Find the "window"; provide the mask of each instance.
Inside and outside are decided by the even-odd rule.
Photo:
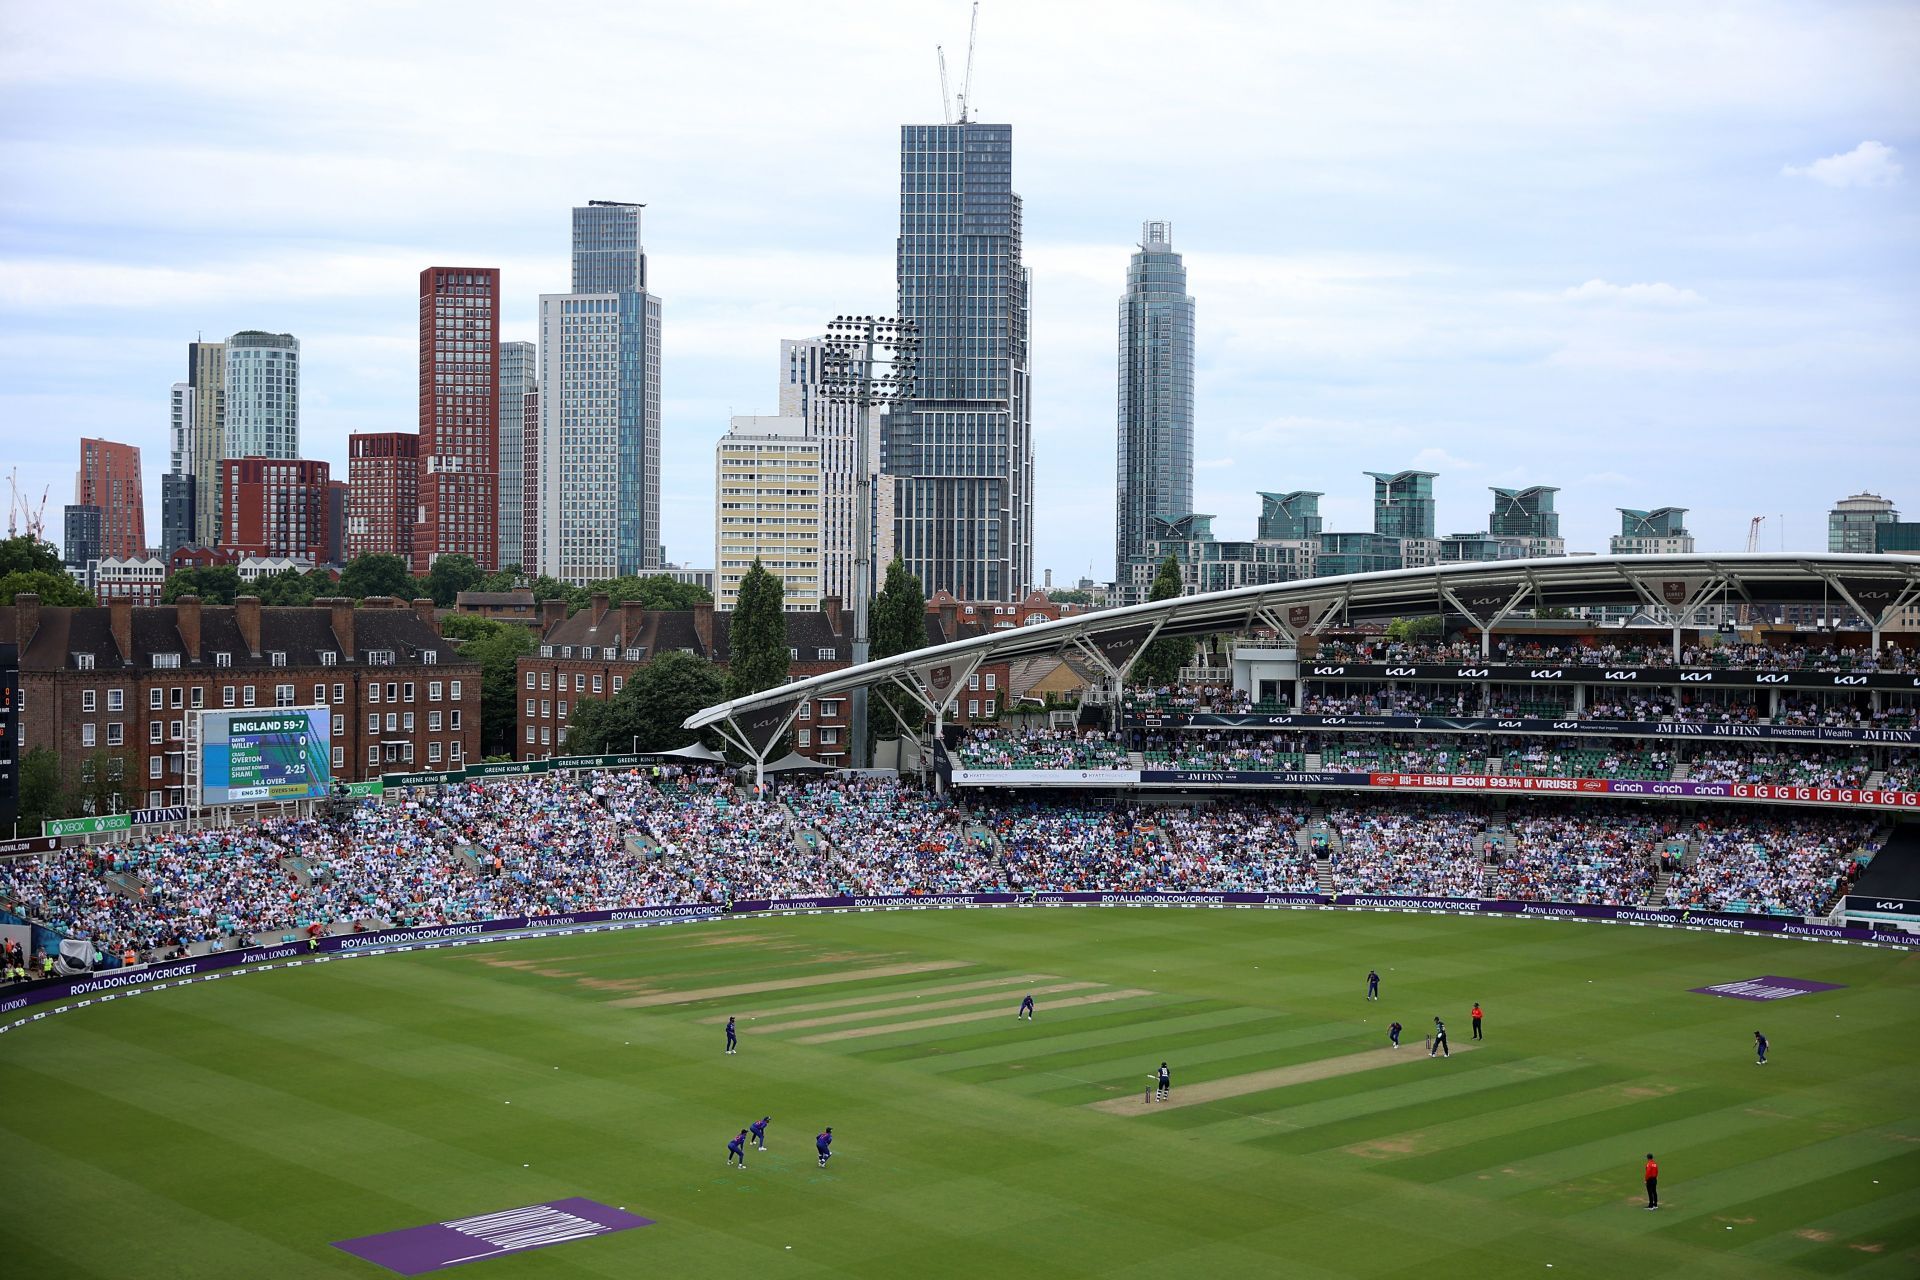
[[[191,690],[189,704],[192,709],[199,709],[204,708],[206,688],[197,686]]]
[[[314,686],[312,703],[316,705],[327,703],[326,688],[325,684],[318,684]]]
[[[387,682],[385,686],[385,701],[389,703],[395,703],[399,701],[398,694],[398,686],[396,682]]]
[[[162,720],[149,720],[149,744],[158,744],[162,742],[164,729]]]
[[[535,725],[530,724],[526,726],[525,736],[526,742],[530,744],[535,743],[537,732]]]
[[[236,706],[236,691],[234,686],[226,685],[222,687],[222,706],[230,708]]]
[[[970,699],[968,703],[968,714],[970,717],[979,715],[979,708],[980,704],[978,699]]]
[[[440,741],[433,741],[428,743],[427,758],[430,763],[437,763],[441,760],[442,752],[442,747]]]
[[[368,683],[366,701],[370,703],[378,703],[380,699],[381,686],[378,681]]]
[[[335,651],[325,650],[319,652],[320,665],[324,667],[331,667],[336,665],[338,660],[338,653]]]
[[[332,699],[335,704],[345,702],[344,691],[344,684],[336,682],[333,686],[333,692]]]
[[[544,657],[553,657],[553,646],[549,644],[540,645],[539,652],[539,656]]]
[[[450,756],[453,762],[459,762],[463,757],[463,744],[458,740],[453,740],[450,744]]]
[[[525,708],[525,716],[532,719],[537,713],[537,700],[533,698],[527,698]]]
[[[996,699],[986,699],[984,705],[984,714],[989,717],[995,716],[996,711]]]
[[[540,699],[540,716],[544,718],[551,716],[551,699]]]
[[[574,678],[573,685],[575,692],[584,692],[586,688],[586,678],[584,673],[575,673]]]
[[[459,679],[450,681],[450,698],[455,701],[459,701],[462,696],[462,683]]]
[[[125,690],[115,688],[107,690],[106,707],[109,712],[119,712],[124,709],[125,701]]]
[[[163,706],[164,693],[161,688],[156,687],[149,689],[149,710],[161,710]]]
[[[597,695],[603,693],[603,677],[597,674],[592,677],[592,692]]]
[[[332,749],[332,758],[331,763],[336,768],[344,767],[344,748],[339,746],[334,746]]]
[[[73,656],[75,668],[79,670],[93,670],[95,666],[95,655],[91,653],[74,652]]]
[[[242,702],[244,707],[252,707],[256,705],[256,687],[249,685],[242,688],[243,695]]]
[[[213,654],[214,660],[214,664],[216,668],[229,668],[231,665],[232,653],[225,651],[218,651]]]
[[[546,672],[542,672],[540,676],[540,688],[547,691],[551,686],[551,673]]]
[[[628,647],[625,651],[625,659],[629,662],[639,662],[644,651],[643,647],[633,646],[635,647]]]
[[[422,665],[436,665],[438,656],[437,650],[431,649],[422,649],[419,655]]]
[[[90,714],[95,712],[97,707],[97,691],[93,689],[82,690],[81,699],[81,712]]]
[[[618,649],[616,646],[605,646],[602,650],[602,655],[605,660],[613,660],[617,657]]]
[[[287,655],[285,651],[274,650],[269,652],[269,664],[273,667],[285,667],[287,664]]]
[[[379,732],[380,717],[378,712],[370,712],[368,715],[368,728],[367,730],[370,734]]]
[[[387,712],[385,719],[385,728],[388,733],[396,733],[398,730],[398,714],[393,712]]]
[[[980,677],[977,673],[968,676],[968,687],[969,691],[977,691],[980,687]]]
[[[558,718],[564,718],[567,716],[568,703],[564,700],[557,701],[556,711]]]
[[[443,686],[441,681],[430,681],[428,684],[428,699],[431,701],[437,701],[441,700]]]
[[[106,742],[108,746],[118,746],[124,744],[124,723],[116,721],[107,724]]]
[[[802,702],[798,709],[796,719],[801,720],[810,720],[812,717],[812,706],[811,702]]]
[[[380,762],[380,748],[377,744],[368,746],[368,760],[367,762],[369,766],[377,766]]]
[[[366,658],[370,665],[394,665],[394,651],[389,649],[370,650]]]
[[[411,702],[415,701],[415,684],[412,682],[405,682],[402,687],[403,697],[403,701],[407,702]]]
[[[170,734],[171,739],[175,741],[179,741],[183,739],[184,735],[183,730],[184,720],[176,719],[169,722]]]
[[[985,689],[991,691],[996,689],[997,685],[997,674],[990,672],[984,675],[984,685]]]
[[[413,712],[409,711],[402,714],[402,727],[403,731],[410,733],[415,729],[415,720]]]
[[[86,747],[93,747],[96,743],[97,728],[94,723],[88,722],[81,725],[81,746]]]
[[[811,729],[801,729],[797,731],[797,745],[801,747],[806,747],[811,745]]]
[[[836,745],[839,740],[839,729],[828,727],[820,729],[820,741],[822,745]]]
[[[275,686],[275,705],[285,707],[294,705],[295,700],[295,686],[290,684],[281,684]]]
[[[816,650],[816,659],[823,662],[835,660],[836,653],[834,649],[830,648],[821,648]]]
[[[149,756],[149,779],[157,779],[162,777],[163,759],[160,755]]]
[[[622,690],[624,681],[622,676],[616,675],[611,678],[611,692],[617,694]]]
[[[442,713],[438,711],[430,711],[427,715],[427,728],[429,732],[439,732],[442,727]]]
[[[181,665],[181,654],[177,652],[166,652],[152,654],[152,665],[157,669],[178,669]]]
[[[331,733],[337,736],[345,734],[345,723],[346,719],[344,715],[336,713],[331,717]]]
[[[790,661],[798,661],[800,656],[798,647],[793,647],[789,649]]]
[[[525,689],[532,690],[537,687],[536,680],[536,673],[529,669],[525,674]]]

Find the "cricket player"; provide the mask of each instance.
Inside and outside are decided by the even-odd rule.
[[[819,1167],[826,1167],[831,1156],[831,1145],[833,1138],[833,1132],[831,1126],[827,1126],[821,1133],[816,1136],[816,1147]]]
[[[1390,1040],[1392,1048],[1396,1049],[1400,1047],[1400,1037],[1403,1029],[1402,1025],[1397,1021],[1390,1023],[1389,1032]]]
[[[748,1130],[743,1128],[727,1145],[728,1153],[727,1164],[732,1167],[737,1157],[739,1167],[745,1169],[745,1148],[748,1138]]]
[[[1025,995],[1018,1011],[1017,1018],[1023,1018],[1029,1021],[1033,1021],[1035,1004],[1033,997],[1030,993]]]
[[[1657,1185],[1658,1166],[1652,1153],[1647,1153],[1644,1177],[1648,1202],[1646,1207],[1649,1211],[1658,1209]]]
[[[1755,1065],[1766,1065],[1769,1043],[1765,1035],[1757,1029],[1754,1034],[1757,1057]]]
[[[750,1125],[751,1132],[753,1141],[758,1151],[765,1152],[765,1133],[770,1121],[770,1115]]]
[[[1163,1061],[1158,1068],[1156,1088],[1156,1100],[1163,1102],[1168,1100],[1170,1093],[1170,1070],[1167,1062]]]
[[[1370,970],[1367,979],[1367,1001],[1377,1001],[1379,997],[1379,985],[1380,979],[1377,971]]]
[[[1444,1024],[1437,1015],[1434,1019],[1434,1030],[1429,1049],[1429,1057],[1438,1055],[1450,1057],[1450,1049]]]
[[[726,1054],[731,1055],[737,1053],[737,1034],[736,1019],[730,1015],[725,1028],[726,1038]]]
[[[1483,1039],[1482,1030],[1482,1019],[1483,1015],[1481,1005],[1476,1000],[1471,1010],[1471,1037],[1474,1041]]]

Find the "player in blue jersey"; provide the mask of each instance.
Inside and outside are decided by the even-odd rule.
[[[726,1053],[730,1055],[737,1053],[737,1037],[736,1018],[729,1016],[725,1029],[726,1039]]]
[[[1764,1034],[1757,1030],[1754,1034],[1756,1051],[1757,1055],[1756,1060],[1757,1065],[1766,1065],[1769,1042]]]
[[[1029,993],[1024,997],[1016,1017],[1031,1021],[1034,1016],[1034,997]]]
[[[1397,1021],[1390,1023],[1389,1032],[1390,1040],[1392,1048],[1396,1049],[1400,1047],[1400,1037],[1403,1029],[1402,1025]]]
[[[829,1126],[816,1136],[816,1147],[819,1167],[825,1168],[832,1154],[830,1149],[833,1138],[833,1129]]]
[[[1377,971],[1370,970],[1367,979],[1367,1000],[1376,1002],[1379,998],[1379,985],[1380,979]]]
[[[727,1162],[731,1167],[737,1158],[740,1169],[745,1169],[745,1148],[748,1138],[748,1130],[742,1129],[727,1145],[728,1153]]]
[[[753,1140],[757,1150],[764,1152],[765,1148],[765,1133],[770,1121],[770,1115],[758,1122],[754,1122],[750,1127]]]

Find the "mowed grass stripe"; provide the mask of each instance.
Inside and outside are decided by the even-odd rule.
[[[1920,1239],[1920,1183],[1901,1187],[1884,1181],[1876,1188],[1870,1175],[1864,1192],[1852,1190],[1845,1207],[1782,1232],[1740,1242],[1731,1251],[1760,1265],[1801,1263],[1806,1270],[1828,1273],[1850,1269],[1868,1269],[1873,1258],[1881,1267],[1906,1265],[1902,1275],[1911,1275],[1916,1258],[1910,1252],[1905,1260],[1888,1250],[1889,1239]]]
[[[889,1034],[915,1032],[1005,1017],[1004,1011],[995,1009],[952,1014],[941,1017],[916,1019],[884,1026],[851,1028],[799,1037],[794,1042],[800,1044],[815,1045]],[[1053,1001],[1051,1007],[1056,1010],[1151,997],[1161,993],[1137,988],[1124,988]]]
[[[964,968],[969,967],[966,962],[933,960],[855,969],[843,968],[791,977],[767,979],[712,987],[657,991],[610,1001],[613,1006],[624,1008],[640,1008],[667,1005],[697,1003],[718,999],[729,999],[768,992],[858,982],[868,979]]]
[[[1023,987],[1027,984],[1059,981],[1061,976],[1048,974],[1026,974],[964,982],[929,985],[910,983],[859,996],[825,1001],[807,1001],[789,1004],[773,1003],[738,1014],[743,1019],[777,1017],[848,1008],[892,1001],[910,993],[917,995],[943,995],[994,988]],[[729,1015],[720,1014],[698,1019],[706,1024],[723,1024]]]
[[[1018,1064],[997,1064],[956,1074],[971,1081],[1019,1090],[1026,1081],[1011,1070],[1055,1069],[1105,1082],[1134,1081],[1141,1071],[1162,1061],[1180,1062],[1184,1073],[1192,1063],[1227,1064],[1217,1072],[1221,1075],[1240,1074],[1229,1065],[1238,1062],[1271,1063],[1297,1025],[1293,1019],[1275,1018],[1242,1025],[1233,1029],[1243,1033],[1222,1039],[1216,1029],[1194,1029],[1182,1035],[1169,1035],[1157,1024],[1150,1022],[1137,1025],[1130,1040],[1062,1054],[1034,1054]]]
[[[891,1004],[879,1007],[780,1021],[763,1017],[757,1020],[763,1030],[782,1033],[811,1028],[916,1016],[932,1011],[992,1005],[1012,1022],[1017,1017],[1018,1005],[1008,1008],[1010,1002],[1006,993],[991,993],[916,1001],[911,1004]],[[1104,984],[1089,982],[1068,982],[1021,989],[1038,994],[1054,995],[1071,992],[1088,992],[1101,988]]]
[[[1036,1022],[1030,1030],[1043,1037],[1053,1053],[1068,1053],[1129,1041],[1133,1029],[1145,1023],[1158,1023],[1167,1034],[1195,1033],[1262,1022],[1273,1017],[1273,1011],[1192,998],[1172,999],[1148,1006],[1100,1011],[1061,1021]],[[1033,1052],[1031,1039],[1015,1039],[998,1030],[945,1039],[929,1062],[942,1073],[957,1073],[973,1067],[1027,1060]],[[863,1059],[881,1062],[911,1060],[928,1056],[916,1045],[879,1048],[860,1046],[856,1051]]]

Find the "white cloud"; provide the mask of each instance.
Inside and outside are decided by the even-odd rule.
[[[1831,187],[1887,186],[1897,181],[1904,167],[1894,158],[1897,150],[1878,141],[1865,140],[1849,151],[1821,158],[1805,166],[1784,165],[1782,172],[1785,176],[1805,177]]]
[[[1690,306],[1704,302],[1704,298],[1693,290],[1678,287],[1662,281],[1617,285],[1601,278],[1592,278],[1580,285],[1563,290],[1562,296],[1573,301],[1587,303],[1606,303],[1660,307]]]
[[[1194,465],[1197,470],[1230,469],[1236,466],[1235,460],[1230,457],[1212,459],[1204,459],[1196,461]]]

